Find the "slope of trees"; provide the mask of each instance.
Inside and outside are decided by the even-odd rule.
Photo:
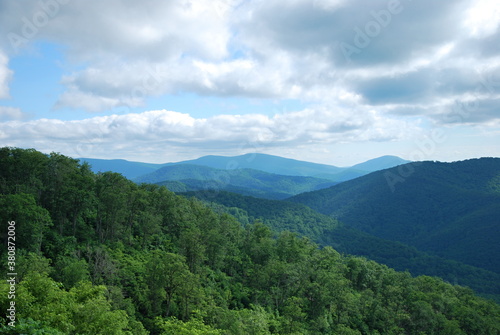
[[[307,205],[321,213],[334,217],[348,225],[381,238],[401,242],[438,256],[444,257],[495,272],[500,273],[500,258],[492,256],[500,254],[500,227],[497,222],[500,214],[500,158],[483,158],[450,163],[430,162],[413,163],[386,170],[375,172],[357,179],[339,184],[327,189],[306,193],[293,197],[287,200]]]
[[[87,165],[58,154],[45,155],[33,150],[2,148],[0,152],[0,198],[2,202],[0,237],[4,243],[1,258],[5,267],[7,222],[16,220],[17,238],[16,328],[8,327],[5,314],[0,316],[0,333],[11,334],[39,333],[44,334],[403,334],[496,334],[500,332],[500,306],[476,296],[469,289],[448,284],[438,279],[424,276],[415,278],[363,258],[343,256],[330,247],[320,248],[309,240],[286,231],[276,234],[267,226],[258,221],[243,225],[230,215],[215,212],[197,200],[176,196],[165,188],[153,185],[137,185],[116,173],[93,174]],[[7,311],[9,285],[4,280],[0,284],[0,309]]]
[[[153,183],[166,186],[173,191],[179,191],[181,186],[184,191],[213,190],[225,190],[243,194],[272,199],[283,199],[304,192],[325,188],[337,184],[331,180],[302,176],[291,176],[275,174],[253,169],[234,169],[228,170],[211,168],[211,167],[187,164],[177,164],[165,166],[153,172],[134,179],[135,182],[142,183]]]
[[[397,270],[404,271],[408,270],[412,275],[424,275],[437,276],[449,282],[470,287],[480,294],[500,302],[500,274],[455,261],[435,256],[418,250],[414,247],[403,244],[399,242],[382,239],[341,223],[331,217],[321,214],[302,204],[280,201],[263,199],[225,192],[210,192],[193,192],[183,193],[187,196],[194,196],[202,200],[218,212],[228,213],[236,217],[243,224],[257,220],[261,220],[275,231],[281,231],[288,230],[309,238],[321,246],[332,246],[338,251],[342,253],[363,256]]]

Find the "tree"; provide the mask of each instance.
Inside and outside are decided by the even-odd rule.
[[[44,239],[52,224],[49,212],[45,209],[37,205],[32,194],[20,193],[18,194],[0,195],[0,221],[2,241],[7,245],[8,240],[14,242],[17,247],[30,251],[40,253]],[[15,222],[10,225],[9,222]]]
[[[157,319],[157,325],[162,331],[161,335],[221,335],[224,333],[219,330],[204,324],[201,320],[195,319],[185,322],[173,317],[166,320],[163,320],[160,318]]]
[[[125,330],[131,328],[133,322],[124,310],[111,310],[111,304],[106,297],[106,286],[93,286],[90,282],[80,282],[69,291],[64,290],[61,285],[43,273],[30,272],[17,286],[16,293],[17,318],[21,320],[31,318],[37,322],[25,321],[19,324],[32,330],[39,328],[42,335],[44,330],[49,334],[60,334],[56,331],[66,334],[111,335],[122,335],[129,334]],[[4,308],[8,303],[7,296],[8,284],[0,283],[0,305]],[[135,333],[145,335],[144,331]]]
[[[5,326],[2,325],[0,328],[0,334],[13,335],[38,334],[36,335],[65,335],[65,333],[53,328],[46,325],[40,321],[35,321],[29,318],[25,319],[20,319],[17,323],[15,327]]]
[[[46,185],[44,183],[44,175],[48,161],[47,156],[33,149],[24,149],[4,147],[0,149],[0,194],[6,194],[25,193],[30,194],[38,201]]]
[[[125,335],[129,320],[128,316],[124,310],[111,310],[111,305],[105,296],[106,287],[102,286],[94,286],[89,282],[79,282],[76,287],[72,288],[69,292],[77,304],[73,316],[73,324],[75,327],[75,334],[82,334],[109,335]]]
[[[127,219],[129,216],[128,199],[133,184],[120,174],[111,172],[105,172],[98,175],[95,185],[95,193],[98,201],[95,227],[99,242],[113,241],[120,237],[126,228]]]
[[[180,255],[158,250],[153,250],[151,254],[146,266],[146,279],[149,289],[149,296],[152,316],[170,316],[174,300],[179,299],[197,290],[197,286],[192,284],[195,282],[195,276],[189,270],[184,258]]]

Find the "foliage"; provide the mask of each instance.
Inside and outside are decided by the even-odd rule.
[[[498,190],[500,171],[500,158],[482,158],[450,163],[430,162],[416,162],[377,172],[322,190],[302,194],[287,200],[306,205],[322,213],[338,219],[348,225],[381,238],[404,243],[434,255],[454,260],[500,274],[500,258],[491,256],[500,254],[498,217],[500,217],[500,194]]]
[[[64,333],[60,331],[50,327],[43,324],[43,322],[33,320],[28,318],[29,319],[21,319],[15,327],[13,327],[2,325],[0,329],[0,334],[17,335],[22,335],[26,334],[35,335],[64,335]]]
[[[198,200],[177,196],[161,186],[136,184],[115,173],[91,173],[88,166],[57,154],[43,155],[32,150],[2,148],[0,156],[11,164],[0,171],[1,195],[27,204],[27,215],[15,205],[9,215],[16,213],[19,226],[33,224],[31,213],[48,214],[43,223],[42,243],[31,250],[27,242],[32,236],[19,232],[18,267],[22,273],[16,286],[17,328],[2,327],[1,333],[28,331],[43,334],[261,334],[462,334],[496,334],[500,332],[500,305],[475,296],[471,290],[430,277],[412,278],[409,273],[396,271],[364,258],[342,255],[330,247],[320,248],[308,239],[286,230],[274,231],[258,219],[243,225],[230,215],[214,211]],[[7,293],[10,285],[4,280],[0,285],[0,309],[5,310],[10,303]],[[0,325],[7,326],[6,316],[0,316]],[[23,167],[23,179],[13,166]],[[6,231],[6,222],[2,220],[0,230]],[[5,259],[5,247],[0,256]]]
[[[334,185],[333,181],[319,178],[302,176],[289,176],[276,174],[250,169],[236,169],[228,170],[211,168],[206,166],[202,166],[186,164],[177,164],[165,166],[151,173],[135,179],[136,182],[141,182],[154,183],[168,187],[170,190],[178,192],[193,191],[208,191],[212,192],[216,191],[225,190],[243,194],[272,199],[283,199],[293,195],[308,191],[316,190]]]
[[[201,320],[195,319],[185,322],[181,321],[174,317],[173,317],[166,321],[159,319],[157,320],[158,326],[162,331],[161,335],[222,335],[222,332],[204,324]]]
[[[397,270],[403,271],[407,270],[414,275],[427,275],[440,277],[449,282],[470,287],[482,295],[486,295],[500,302],[500,274],[462,263],[422,252],[415,248],[396,241],[385,240],[346,225],[332,218],[314,211],[304,205],[296,203],[256,198],[227,192],[218,192],[214,194],[208,194],[204,192],[183,193],[187,196],[194,196],[202,200],[214,210],[220,213],[229,213],[236,217],[241,223],[246,224],[256,219],[261,220],[275,231],[289,230],[308,237],[322,246],[332,245],[340,252],[367,257]]]

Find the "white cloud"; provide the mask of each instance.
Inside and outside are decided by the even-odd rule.
[[[13,71],[8,68],[8,58],[0,49],[0,99],[5,99],[10,97],[9,90],[9,83],[12,77],[13,73]]]
[[[468,33],[473,37],[484,37],[493,34],[498,28],[500,24],[500,3],[495,0],[475,0],[470,8],[466,12],[466,17],[464,21],[464,26]]]
[[[194,92],[201,95],[234,96],[258,98],[296,98],[305,91],[289,79],[292,74],[288,60],[277,57],[264,64],[259,64],[255,61],[247,59],[237,59],[213,62],[208,60],[186,59],[180,61],[159,63],[153,65],[143,61],[131,62],[126,63],[120,62],[102,64],[73,73],[64,77],[62,83],[69,89],[60,96],[56,107],[84,108],[92,112],[100,111],[124,105],[132,107],[141,106],[147,97],[188,92]]]
[[[341,143],[404,139],[413,136],[419,132],[418,128],[402,120],[382,118],[376,111],[365,111],[362,116],[353,115],[346,111],[333,110],[325,107],[275,115],[271,117],[259,114],[237,115],[221,115],[209,118],[194,118],[188,114],[162,110],[134,114],[103,116],[77,121],[65,121],[50,119],[33,120],[24,122],[14,121],[0,123],[0,136],[4,144],[10,146],[29,147],[35,144],[38,149],[48,151],[59,151],[70,156],[87,157],[127,158],[134,159],[130,152],[141,152],[135,155],[144,155],[143,159],[161,161],[165,158],[158,153],[171,151],[180,153],[188,150],[198,153],[213,152],[213,150],[228,150],[250,145],[284,150],[291,146],[313,147]]]
[[[26,116],[19,108],[3,106],[0,106],[0,122],[6,121],[17,120],[21,120],[27,117]]]
[[[186,53],[209,59],[218,59],[227,55],[226,44],[230,34],[225,23],[227,16],[222,6],[214,6],[214,1],[204,0],[197,1],[183,0],[174,2],[170,1],[150,0],[139,2],[132,0],[110,0],[105,2],[96,0],[73,0],[69,1],[55,0],[46,1],[28,0],[20,4],[16,2],[3,2],[1,17],[5,31],[16,34],[29,41],[40,38],[47,38],[68,45],[71,58],[95,61],[102,57],[118,57],[133,59],[163,60],[170,57],[178,57]],[[4,44],[9,44],[8,36],[2,36]],[[227,4],[227,0],[215,0],[215,3]],[[29,29],[30,24],[33,29]]]
[[[182,131],[163,130],[172,143],[186,143],[206,140],[215,144],[232,138],[296,144],[303,139],[311,143],[362,140],[392,140],[403,137],[414,117],[438,120],[452,101],[469,99],[483,79],[473,75],[475,70],[493,64],[486,78],[497,78],[499,57],[497,1],[399,1],[399,7],[385,20],[379,16],[387,14],[389,2],[385,0],[366,1],[362,0],[295,1],[185,0],[180,1],[86,0],[60,1],[57,10],[47,11],[38,0],[29,0],[20,5],[16,1],[4,2],[0,16],[6,32],[16,33],[30,42],[43,39],[64,45],[72,71],[66,73],[60,82],[66,88],[55,103],[58,108],[81,108],[95,113],[121,107],[146,106],[147,97],[188,92],[204,95],[274,99],[298,99],[310,107],[302,111],[279,116],[222,116],[175,123]],[[467,122],[480,124],[495,120],[500,87],[494,80],[489,91],[482,92],[481,100],[488,101],[479,117],[470,117]],[[145,141],[153,140],[127,124],[133,116],[112,116],[114,130],[126,129]],[[11,75],[6,65],[7,56],[0,54],[0,97],[8,95],[7,82]],[[25,25],[45,11],[50,19],[26,36]],[[342,52],[341,43],[353,44],[358,50],[348,60]],[[162,114],[156,121],[167,126],[175,117]],[[141,114],[136,124],[149,126],[149,114]],[[0,42],[7,51],[11,41],[3,33]],[[356,44],[359,31],[365,34],[366,45]],[[366,29],[378,24],[376,33],[367,33]],[[79,121],[81,125],[94,125],[89,121]],[[121,138],[128,136],[123,130]],[[159,135],[156,127],[152,133]]]

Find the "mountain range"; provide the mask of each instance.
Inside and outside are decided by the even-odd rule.
[[[35,149],[0,148],[0,221],[5,226],[0,231],[0,239],[6,241],[15,227],[17,301],[23,302],[16,311],[16,329],[31,334],[107,333],[164,334],[272,334],[500,334],[500,274],[497,268],[500,176],[500,159],[487,158],[450,163],[428,162],[410,163],[382,170],[319,190],[304,193],[282,200],[271,200],[217,190],[175,194],[164,187],[147,183],[136,183],[115,172],[92,173],[89,165],[56,153],[45,155]],[[183,179],[187,172],[197,178],[210,180],[213,170],[225,174],[257,171],[248,168],[218,169],[193,165],[171,165],[166,176]],[[277,175],[259,171],[250,180],[270,178],[273,183]],[[2,295],[0,306],[10,306],[7,295]],[[8,292],[9,284],[5,281],[0,287],[3,292]],[[5,259],[12,250],[5,248],[0,254]],[[0,328],[6,329],[5,319],[0,318]]]
[[[243,221],[262,220],[276,231],[289,230],[308,237],[323,246],[330,245],[342,252],[365,256],[399,270],[408,270],[415,275],[425,274],[442,277],[451,282],[469,286],[500,301],[500,261],[497,256],[500,252],[500,158],[483,158],[450,163],[432,162],[408,162],[393,156],[385,156],[346,168],[306,162],[262,154],[247,154],[233,157],[206,156],[193,160],[163,164],[150,164],[121,161],[98,161],[98,169],[138,175],[133,179],[136,183],[153,183],[165,186],[173,191],[202,199],[218,209],[239,217]]]
[[[165,165],[163,164],[157,164],[137,162],[129,161],[122,159],[105,159],[83,158],[79,158],[80,161],[88,163],[91,167],[93,172],[97,173],[110,171],[119,173],[129,179],[133,179],[146,174],[153,172],[158,169]]]
[[[482,158],[450,163],[432,162],[411,163],[398,167],[380,171],[321,190],[300,194],[287,200],[303,204],[319,212],[337,219],[352,227],[381,238],[401,242],[427,252],[499,273],[500,273],[500,246],[498,242],[500,238],[500,158]]]
[[[273,199],[281,199],[304,192],[311,191],[331,186],[337,183],[355,178],[380,169],[395,166],[409,162],[395,156],[383,156],[349,167],[339,167],[308,162],[259,153],[251,153],[243,155],[230,157],[222,156],[204,156],[197,159],[172,163],[156,164],[133,162],[122,160],[109,160],[81,158],[80,161],[89,163],[94,172],[104,172],[109,171],[121,173],[126,177],[139,183],[143,182],[161,184],[176,192],[211,189],[232,191],[237,193]]]
[[[177,164],[165,166],[151,173],[135,179],[139,183],[154,183],[165,186],[172,191],[179,192],[206,190],[218,191],[224,190],[246,195],[251,195],[264,198],[273,199],[283,199],[301,193],[320,189],[332,186],[337,183],[330,180],[303,176],[290,176],[274,174],[262,171],[247,168],[228,170],[217,169],[205,166],[200,166],[188,164]]]
[[[115,159],[109,160],[105,159],[83,158],[79,158],[80,161],[89,163],[95,173],[110,171],[121,173],[130,180],[152,172],[166,166],[186,164],[209,167],[217,169],[228,170],[240,169],[245,168],[259,170],[270,173],[293,176],[308,176],[317,177],[322,175],[327,176],[334,181],[341,181],[334,179],[340,176],[344,176],[349,170],[354,175],[360,176],[370,172],[403,164],[410,162],[398,157],[389,155],[376,158],[367,161],[350,167],[339,167],[331,165],[321,164],[286,158],[272,155],[257,153],[251,153],[237,156],[222,156],[210,155],[201,157],[196,159],[170,163],[158,164],[138,162],[134,162],[121,159]]]

